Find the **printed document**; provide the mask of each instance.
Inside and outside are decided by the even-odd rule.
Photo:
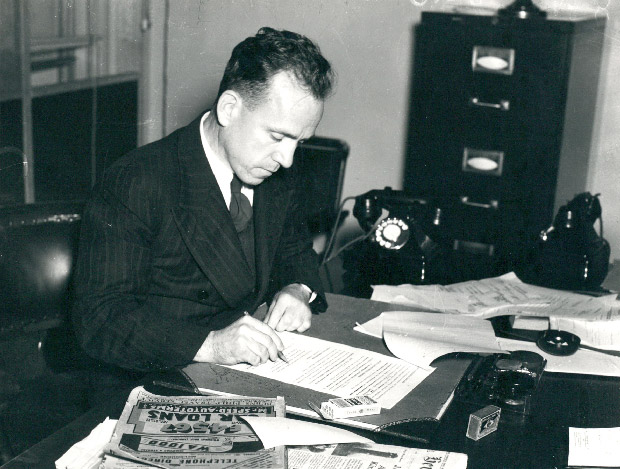
[[[420,309],[455,314],[470,315],[485,318],[507,315],[554,317],[570,318],[591,321],[606,320],[620,320],[620,303],[616,299],[617,295],[613,294],[601,297],[595,297],[564,291],[535,286],[520,281],[513,272],[499,277],[465,282],[442,286],[438,285],[421,286],[408,284],[399,286],[381,285],[373,287],[372,300],[416,306]]]
[[[610,428],[579,428],[569,427],[569,447],[568,466],[575,466],[602,467],[620,467],[620,451],[617,450],[620,446],[620,427]]]
[[[620,320],[612,321],[587,321],[563,318],[549,318],[551,328],[570,332],[580,337],[581,343],[602,349],[609,350],[620,350]]]
[[[413,448],[407,448],[399,446],[376,444],[357,444],[353,443],[324,446],[288,447],[288,469],[390,469],[413,468],[436,469],[465,469],[467,465],[467,454]]]
[[[238,370],[340,397],[347,397],[357,395],[368,395],[381,404],[385,408],[390,409],[435,370],[425,369],[396,358],[365,350],[289,332],[284,332],[279,334],[285,345],[284,353],[290,363],[279,360],[255,366],[240,364],[228,367]]]

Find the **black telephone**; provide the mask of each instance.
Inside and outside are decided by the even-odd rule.
[[[372,190],[355,198],[353,213],[362,228],[367,232],[374,228],[374,235],[370,239],[384,249],[389,250],[399,250],[403,248],[409,243],[414,243],[422,254],[431,255],[435,245],[427,233],[432,223],[428,224],[429,213],[432,209],[428,200],[412,196],[402,191],[396,191],[387,186],[384,190]],[[441,211],[436,210],[435,225],[439,224]],[[377,222],[383,213],[383,209],[388,212],[387,217]]]
[[[418,284],[436,283],[443,278],[445,255],[446,251],[441,241],[441,210],[430,200],[412,196],[403,191],[393,190],[388,186],[381,190],[372,190],[356,197],[353,213],[360,226],[368,235],[361,245],[357,245],[344,256],[344,268],[349,272],[348,281],[359,286],[350,293],[359,296],[369,296],[371,292],[370,285],[389,284],[396,285],[405,283]],[[382,218],[385,210],[388,214]]]
[[[598,194],[593,195],[587,191],[576,195],[573,199],[559,209],[551,226],[540,233],[522,262],[515,270],[520,279],[526,282],[551,288],[595,291],[599,289],[608,272],[610,253],[609,243],[603,238],[602,209]],[[600,224],[600,234],[593,228],[598,219]]]

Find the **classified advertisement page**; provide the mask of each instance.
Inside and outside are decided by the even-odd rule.
[[[142,386],[133,390],[128,399],[110,442],[106,448],[106,454],[142,462],[149,466],[168,468],[189,467],[194,469],[233,468],[287,468],[285,446],[266,449],[252,429],[242,418],[248,416],[269,418],[285,416],[285,403],[283,398],[253,398],[241,397],[235,398],[203,396],[161,396],[147,392]],[[108,457],[105,468],[123,467],[116,458]]]
[[[428,469],[466,469],[468,459],[466,454],[405,447],[389,445],[356,443],[345,443],[332,445],[297,446],[288,448],[288,469]]]

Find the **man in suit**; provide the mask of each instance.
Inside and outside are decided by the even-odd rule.
[[[84,213],[74,284],[73,318],[76,334],[85,352],[100,363],[106,372],[129,373],[131,377],[196,361],[229,364],[247,362],[254,365],[276,359],[283,345],[276,331],[305,331],[310,327],[312,312],[325,311],[326,304],[319,277],[317,260],[307,230],[293,155],[298,142],[312,136],[321,118],[324,102],[332,87],[333,71],[313,41],[295,33],[264,28],[235,47],[226,68],[213,109],[161,140],[138,149],[119,159],[106,171]],[[252,312],[265,300],[270,306],[263,322],[243,312]]]

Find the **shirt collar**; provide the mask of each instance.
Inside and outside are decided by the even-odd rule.
[[[218,184],[227,206],[230,207],[231,194],[230,185],[233,175],[233,171],[228,161],[214,152],[207,139],[204,127],[205,122],[211,111],[205,113],[200,122],[200,135],[203,148],[209,164]],[[241,191],[249,200],[252,205],[253,202],[253,188],[244,185]]]

